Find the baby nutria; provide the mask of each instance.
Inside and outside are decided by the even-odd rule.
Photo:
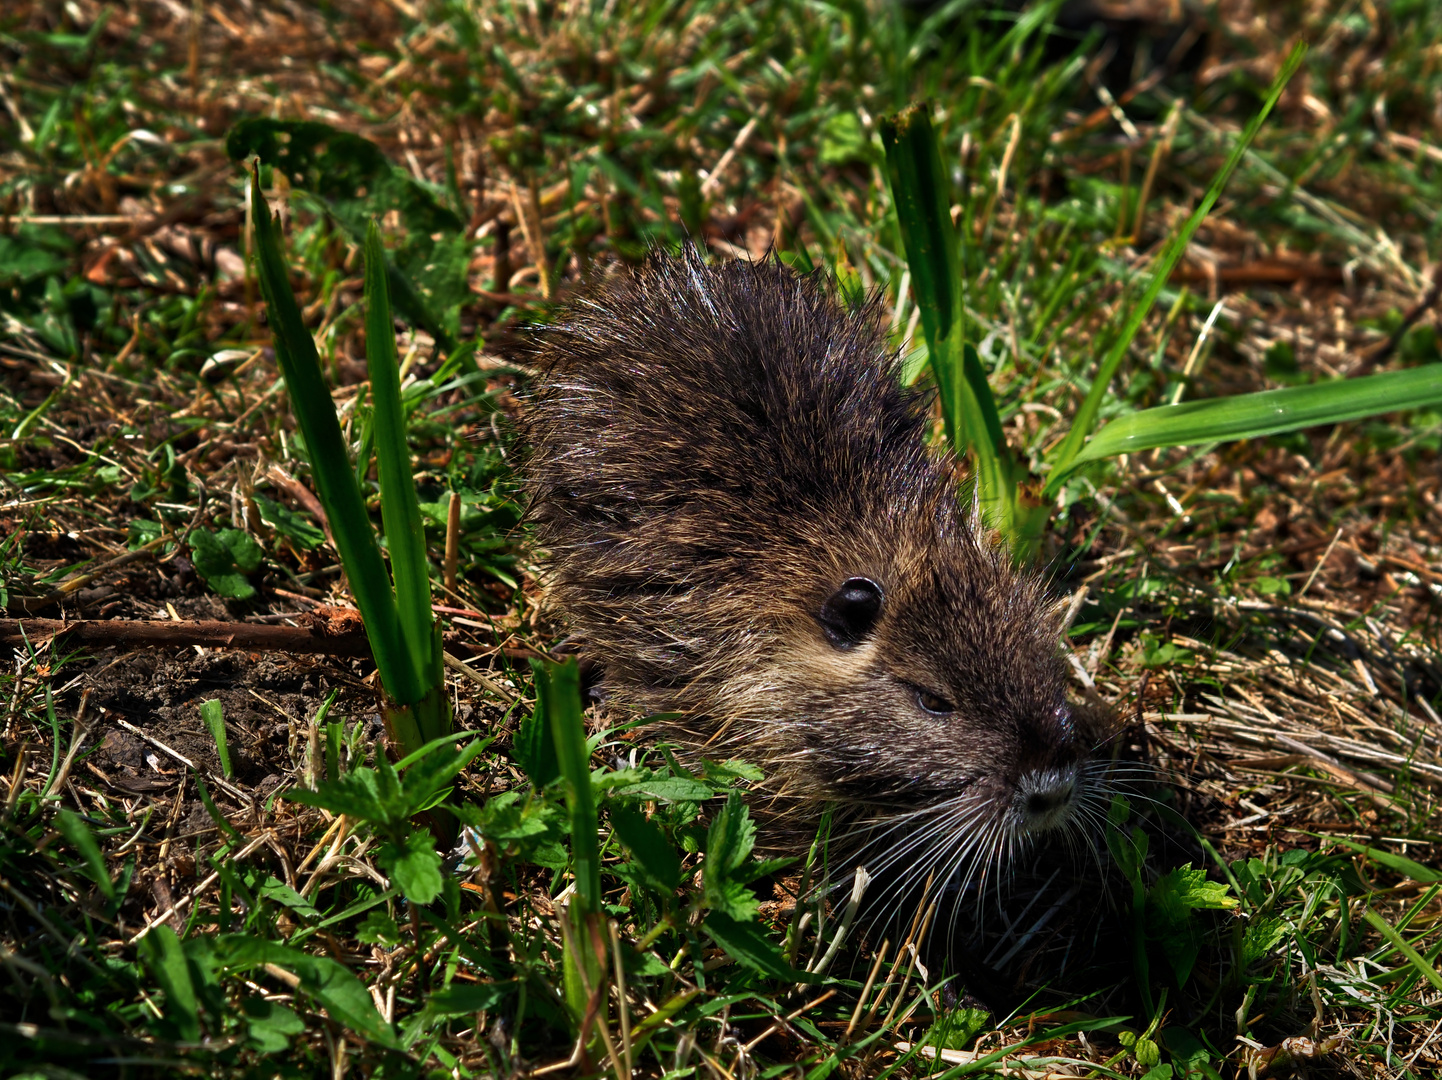
[[[1051,829],[1076,829],[1100,794],[1102,770],[1067,707],[1058,641],[1060,617],[1038,577],[1014,569],[1006,552],[984,534],[952,461],[927,452],[928,402],[902,387],[879,301],[850,308],[819,274],[799,275],[775,260],[708,265],[690,249],[678,257],[658,255],[571,302],[541,337],[538,383],[524,425],[531,455],[526,477],[538,539],[550,552],[551,595],[569,618],[579,652],[600,665],[606,704],[636,713],[681,712],[682,739],[708,757],[739,756],[766,769],[768,791],[819,810],[824,801],[845,805],[853,858],[912,882],[928,877],[952,885]]]

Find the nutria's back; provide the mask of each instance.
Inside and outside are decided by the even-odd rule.
[[[553,597],[569,617],[581,652],[601,664],[607,701],[638,712],[679,711],[708,756],[742,756],[767,768],[773,792],[873,806],[883,819],[907,812],[926,835],[887,857],[947,869],[1017,838],[1075,820],[1074,808],[1087,794],[1086,751],[1066,709],[1055,614],[1038,578],[1013,571],[1005,553],[981,536],[952,467],[928,453],[926,402],[901,387],[878,305],[849,308],[820,276],[800,276],[774,261],[709,266],[692,251],[678,258],[658,257],[570,304],[542,339],[539,383],[525,423],[532,454],[526,476],[540,543],[550,550]]]

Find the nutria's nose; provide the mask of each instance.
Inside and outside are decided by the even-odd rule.
[[[1024,777],[1017,789],[1017,801],[1024,829],[1029,832],[1043,832],[1061,825],[1069,817],[1077,792],[1078,780],[1075,768],[1038,770]]]

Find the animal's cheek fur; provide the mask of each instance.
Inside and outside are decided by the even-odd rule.
[[[757,718],[753,737],[809,790],[822,797],[884,802],[912,799],[943,799],[959,795],[995,771],[999,762],[1012,763],[1015,748],[1002,730],[958,717],[929,717],[920,713],[909,691],[879,667],[869,645],[841,651],[823,645],[776,658],[748,685],[761,693],[747,703],[749,714]],[[782,716],[777,705],[785,701],[792,711]]]

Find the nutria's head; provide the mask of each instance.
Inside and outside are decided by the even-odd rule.
[[[909,877],[936,872],[945,880],[1017,851],[1048,832],[1078,830],[1103,792],[1097,765],[1088,763],[1097,735],[1076,722],[1067,700],[1059,640],[1061,615],[1036,576],[1015,570],[1003,550],[987,543],[951,500],[951,512],[907,516],[883,529],[829,545],[810,585],[774,594],[780,637],[787,643],[761,680],[772,696],[767,742],[777,789],[862,809],[852,828],[855,853],[873,873],[890,868]]]

